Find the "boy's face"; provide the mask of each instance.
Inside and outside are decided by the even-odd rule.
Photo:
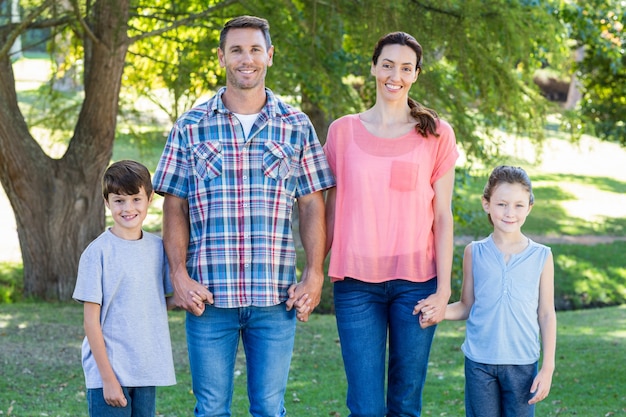
[[[140,187],[139,193],[131,195],[123,195],[110,193],[105,201],[106,206],[110,210],[114,224],[111,230],[118,237],[129,240],[135,240],[141,238],[143,222],[147,216],[148,208],[152,200],[152,194],[148,197],[144,187]]]

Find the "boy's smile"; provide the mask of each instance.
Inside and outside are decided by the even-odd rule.
[[[142,234],[142,225],[147,215],[149,205],[152,200],[152,195],[147,196],[144,187],[141,187],[138,194],[128,195],[110,193],[105,201],[106,206],[109,208],[114,224],[111,230],[112,233],[121,238],[129,240],[136,240],[141,238]]]

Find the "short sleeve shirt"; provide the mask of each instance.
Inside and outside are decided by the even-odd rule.
[[[213,293],[216,307],[271,306],[287,300],[287,288],[296,281],[295,250],[292,233],[292,212],[296,198],[334,186],[334,178],[310,120],[304,113],[278,100],[270,90],[266,89],[267,101],[247,137],[238,118],[224,106],[222,99],[223,87],[214,97],[184,114],[176,123],[171,131],[153,179],[156,192],[186,199],[189,203],[190,235],[187,257],[187,268],[191,277],[204,285]]]
[[[349,115],[336,120],[330,127],[327,141],[324,148],[337,182],[333,239],[329,270],[329,274],[334,281],[349,277],[368,282],[378,283],[394,279],[402,279],[414,282],[423,282],[436,276],[436,264],[433,227],[434,222],[433,201],[435,196],[434,183],[454,167],[458,154],[454,132],[450,125],[441,119],[438,124],[438,137],[431,135],[423,137],[413,129],[406,134],[396,138],[382,138],[374,136],[365,128],[358,115]]]
[[[78,301],[100,304],[100,323],[109,360],[120,384],[129,387],[172,385],[176,383],[170,337],[165,295],[172,292],[165,255],[161,238],[145,232],[140,240],[127,240],[117,237],[108,229],[92,242],[81,255],[73,298]],[[87,389],[103,388],[103,382],[94,356],[86,336],[82,345],[82,362]]]

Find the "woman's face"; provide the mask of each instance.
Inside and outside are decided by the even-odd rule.
[[[417,80],[418,72],[416,68],[417,62],[416,52],[407,45],[391,44],[383,47],[376,65],[372,63],[371,72],[376,78],[377,93],[387,100],[402,100],[406,101],[411,85]]]

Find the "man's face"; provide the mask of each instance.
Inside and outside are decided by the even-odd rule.
[[[268,66],[272,66],[273,47],[267,48],[263,34],[261,30],[252,28],[237,28],[229,30],[226,37],[224,49],[218,49],[218,57],[220,65],[227,70],[227,86],[238,89],[244,90],[264,87],[264,81]]]

